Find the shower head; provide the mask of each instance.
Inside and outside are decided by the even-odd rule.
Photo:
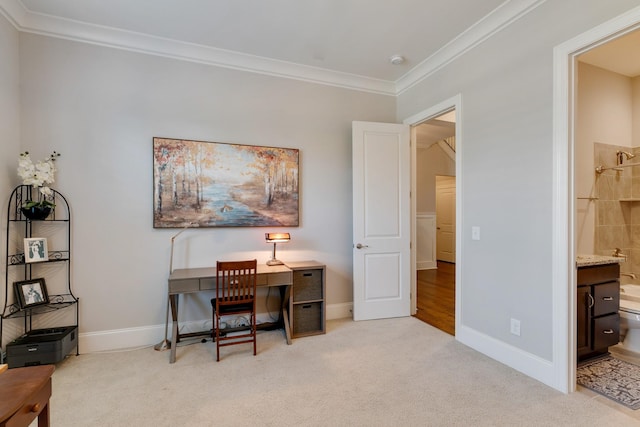
[[[635,155],[629,152],[623,151],[618,151],[616,152],[617,160],[617,165],[619,165],[623,164],[624,159],[628,160],[632,159],[636,156]]]

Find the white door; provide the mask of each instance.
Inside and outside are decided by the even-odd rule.
[[[456,233],[455,224],[456,204],[456,178],[449,176],[436,176],[436,259],[438,260],[455,263],[456,257],[455,251]]]
[[[363,320],[406,316],[410,315],[410,218],[410,134],[408,125],[362,122],[353,122],[353,268],[354,320]]]

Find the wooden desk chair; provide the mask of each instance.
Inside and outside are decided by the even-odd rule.
[[[245,343],[253,343],[253,354],[256,355],[256,307],[255,303],[257,262],[255,259],[246,261],[217,261],[216,292],[216,297],[211,300],[213,311],[213,335],[216,345],[217,361],[220,361],[220,347]],[[249,315],[250,328],[248,332],[232,336],[220,335],[220,329],[221,316],[232,316],[234,315]]]

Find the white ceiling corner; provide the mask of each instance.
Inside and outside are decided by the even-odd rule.
[[[471,49],[546,1],[547,0],[508,0],[491,12],[423,61],[413,69],[396,81],[396,95],[400,94]]]
[[[346,72],[337,64],[332,68],[311,65],[291,60],[276,59],[257,52],[248,53],[185,40],[137,31],[146,27],[142,25],[136,27],[133,21],[127,30],[114,25],[93,23],[69,18],[63,7],[55,9],[57,0],[40,1],[24,0],[32,6],[41,6],[50,13],[42,13],[27,9],[21,0],[0,0],[0,12],[20,31],[183,60],[328,85],[393,96],[398,95],[522,16],[547,0],[494,0],[497,7],[482,16],[471,16],[475,22],[433,51],[425,51],[426,58],[413,58],[413,67],[395,80]],[[131,0],[127,2],[108,2],[109,12],[117,16],[119,4],[129,7],[138,0]],[[57,2],[71,10],[75,0],[61,0]],[[408,34],[395,35],[398,46],[402,46]],[[370,55],[367,60],[379,60],[370,57],[380,52],[363,50],[357,54]],[[184,8],[184,3],[166,1],[168,5]],[[329,48],[339,49],[341,40],[337,39]],[[420,4],[405,0],[406,6]],[[446,4],[438,3],[442,7],[453,7]],[[319,28],[319,32],[330,30]]]

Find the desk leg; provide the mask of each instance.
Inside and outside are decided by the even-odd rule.
[[[292,344],[290,324],[289,305],[290,293],[291,289],[291,285],[285,285],[284,293],[281,297],[282,301],[281,313],[284,325],[285,333],[286,340],[288,345]]]
[[[172,343],[170,351],[170,363],[174,363],[176,359],[176,351],[178,340],[178,310],[179,294],[169,295],[171,309],[172,319]]]

